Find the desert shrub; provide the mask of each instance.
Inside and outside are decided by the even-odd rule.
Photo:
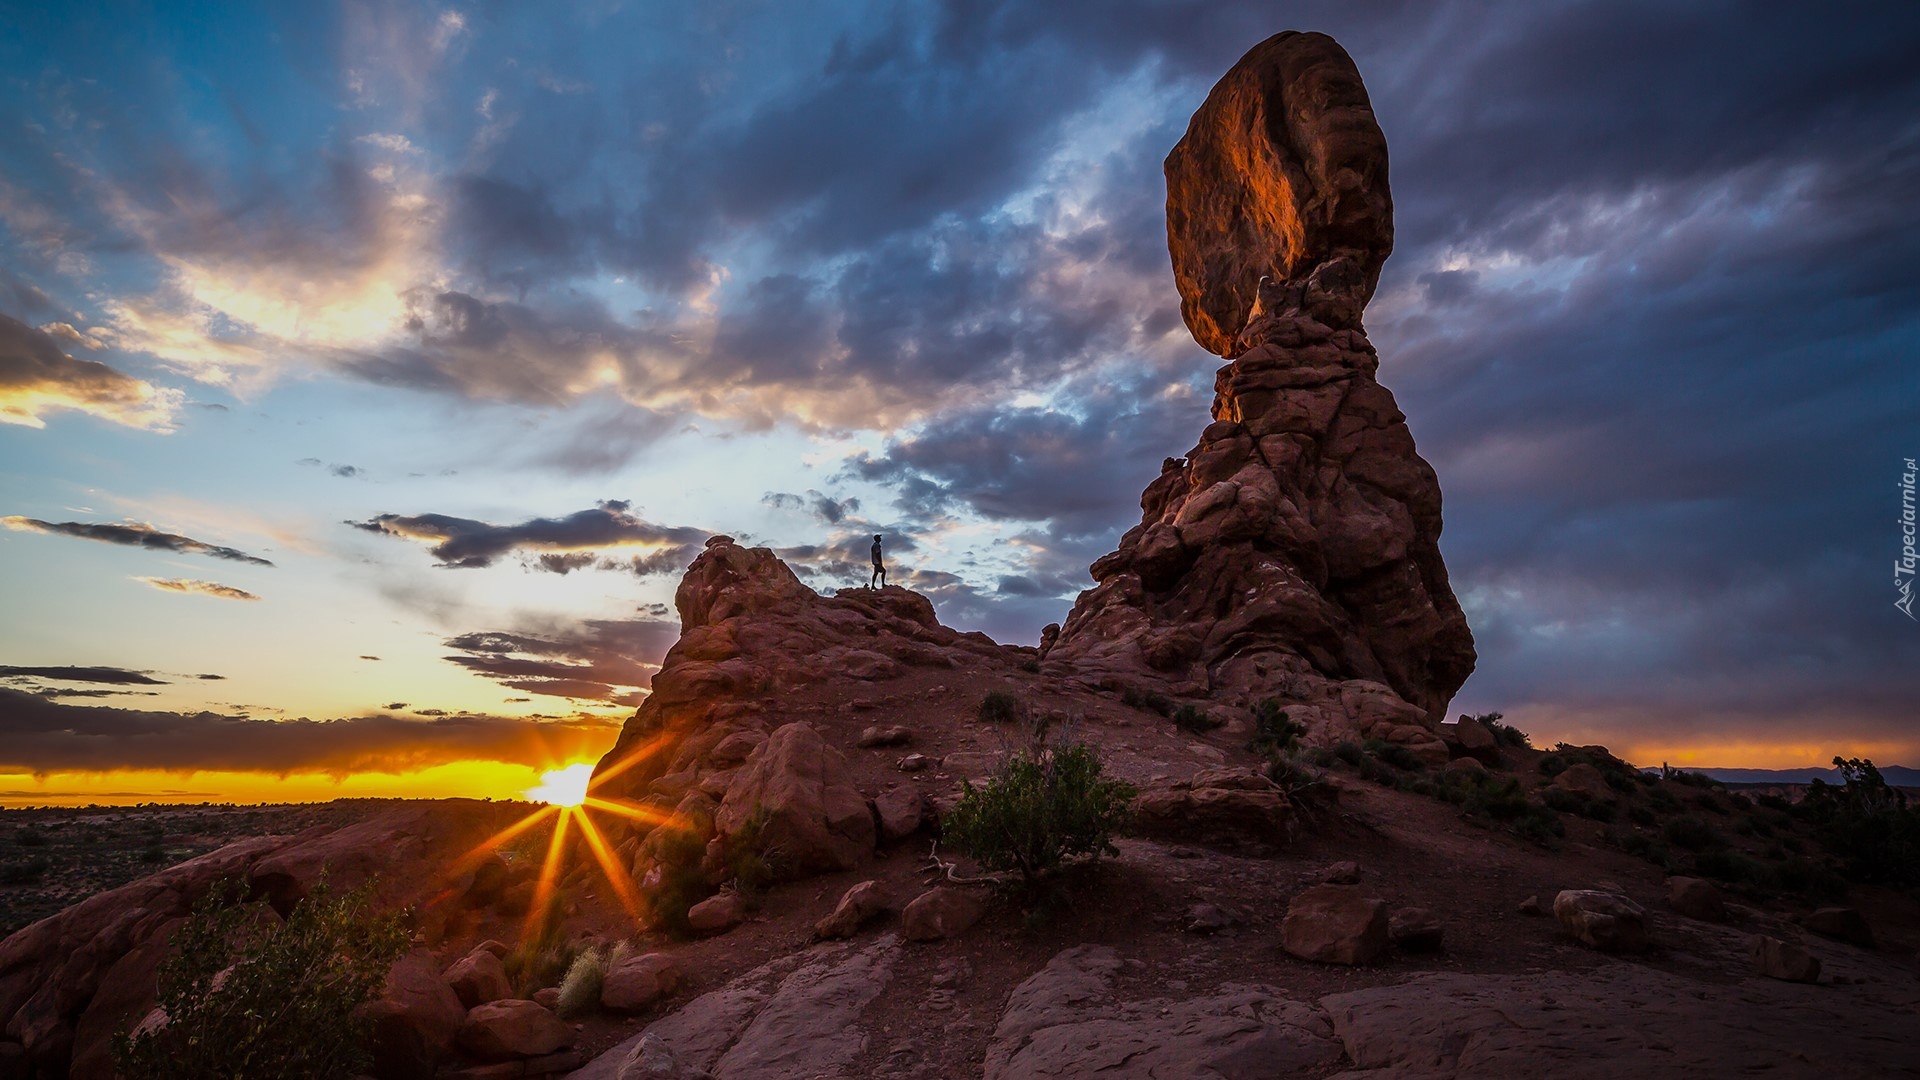
[[[561,1018],[571,1020],[589,1015],[598,1009],[606,973],[631,953],[631,946],[622,940],[611,947],[591,946],[580,951],[574,958],[560,982],[556,1012]]]
[[[1164,695],[1156,691],[1144,690],[1130,686],[1122,688],[1121,697],[1122,703],[1130,707],[1153,712],[1165,717],[1171,716],[1174,704]]]
[[[24,825],[15,830],[13,839],[15,844],[22,847],[38,847],[46,845],[48,841],[44,832],[33,825]]]
[[[1870,760],[1834,757],[1833,762],[1844,782],[1836,787],[1815,778],[1799,808],[1800,814],[1815,824],[1822,844],[1845,863],[1848,874],[1860,880],[1891,884],[1913,884],[1920,881],[1920,810],[1910,807],[1905,793],[1889,786]]]
[[[1705,789],[1721,789],[1723,785],[1702,773],[1671,769],[1663,763],[1662,768],[1663,778],[1687,786]]]
[[[1607,841],[1627,853],[1640,858],[1668,872],[1674,871],[1677,867],[1668,847],[1660,841],[1630,830],[1609,829],[1606,836]]]
[[[660,838],[653,841],[659,882],[649,893],[651,912],[650,926],[676,939],[688,938],[692,932],[686,920],[688,909],[712,895],[714,891],[701,867],[706,847],[701,835],[705,830],[663,827],[664,831],[654,834]]]
[[[1738,851],[1729,849],[1717,849],[1702,852],[1696,856],[1694,864],[1698,873],[1721,881],[1765,887],[1774,883],[1772,868],[1760,860]]]
[[[1641,827],[1650,828],[1657,826],[1659,820],[1657,815],[1650,809],[1642,806],[1630,805],[1627,809],[1628,818],[1633,824]]]
[[[1662,827],[1662,837],[1670,843],[1687,850],[1698,852],[1710,847],[1719,846],[1722,842],[1718,833],[1711,825],[1696,817],[1685,815],[1668,819]]]
[[[1342,740],[1333,749],[1334,755],[1341,761],[1351,766],[1358,766],[1366,756],[1364,751],[1360,745],[1349,740]]]
[[[1117,854],[1111,836],[1126,823],[1135,789],[1129,784],[1102,776],[1102,763],[1093,749],[1076,743],[1035,747],[1012,754],[979,789],[964,781],[962,799],[941,827],[943,839],[990,871],[1018,873],[1022,886],[1031,893],[1041,879],[1072,858],[1086,856],[1096,861],[1101,854]]]
[[[1647,798],[1654,808],[1665,813],[1677,813],[1681,808],[1679,801],[1665,787],[1655,787],[1648,789]]]
[[[1304,757],[1308,764],[1322,768],[1330,767],[1339,759],[1333,750],[1323,747],[1312,747],[1305,751]]]
[[[1324,774],[1313,768],[1303,766],[1290,755],[1276,753],[1270,755],[1265,774],[1278,785],[1297,809],[1310,810],[1328,801],[1333,793],[1327,785]]]
[[[1278,699],[1266,699],[1254,706],[1255,726],[1249,749],[1256,753],[1271,755],[1291,753],[1297,745],[1299,737],[1305,733],[1305,726],[1293,720]]]
[[[1376,739],[1369,739],[1363,744],[1363,749],[1367,755],[1394,768],[1409,771],[1417,771],[1424,770],[1425,766],[1411,749],[1402,744],[1391,743]]]
[[[563,939],[558,928],[550,920],[542,922],[535,933],[523,937],[502,961],[511,984],[522,997],[531,997],[535,991],[555,984],[571,966],[579,951],[577,946]]]
[[[1400,772],[1369,755],[1362,758],[1357,770],[1359,776],[1366,781],[1387,787],[1398,787],[1402,776]]]
[[[1032,674],[1038,674],[1041,670],[1041,661],[1036,657],[1030,657],[1023,661],[1019,666],[1022,671]]]
[[[771,814],[763,807],[741,825],[724,843],[724,863],[736,890],[751,904],[755,904],[779,877],[782,853],[767,842],[764,832]]]
[[[1511,827],[1516,836],[1537,844],[1550,845],[1553,839],[1565,836],[1565,826],[1550,808],[1530,805],[1530,810],[1514,820]]]
[[[1554,787],[1547,787],[1542,793],[1542,799],[1546,806],[1558,812],[1574,814],[1603,822],[1610,822],[1616,819],[1618,812],[1618,804],[1612,800],[1591,798],[1582,794]]]
[[[335,895],[322,880],[283,922],[260,918],[257,909],[243,903],[246,885],[235,877],[216,884],[172,937],[177,952],[160,967],[157,1000],[169,1022],[136,1038],[122,1031],[111,1046],[117,1074],[127,1080],[193,1080],[238,1077],[267,1080],[334,1080],[367,1071],[367,1023],[356,1011],[378,993],[391,966],[407,949],[409,940],[401,915],[376,916],[371,910],[371,886]]]
[[[1692,798],[1692,804],[1699,809],[1720,816],[1727,816],[1730,812],[1729,808],[1711,792],[1704,792]]]
[[[163,861],[167,857],[164,848],[157,844],[150,844],[141,850],[139,857],[143,863],[157,863]]]
[[[1204,734],[1218,726],[1204,711],[1191,704],[1182,704],[1173,711],[1171,718],[1178,728],[1193,734]]]
[[[1494,736],[1496,745],[1501,747],[1526,748],[1531,746],[1528,734],[1510,725],[1503,723],[1503,714],[1495,711],[1483,714],[1463,716],[1461,722],[1481,723]]]
[[[1760,794],[1757,801],[1761,807],[1780,813],[1791,813],[1794,804],[1779,796],[1771,794]]]
[[[982,722],[998,724],[1012,723],[1019,719],[1022,711],[1020,699],[1011,692],[996,690],[984,694],[979,707],[978,716]]]
[[[0,884],[9,885],[29,885],[39,883],[51,868],[51,861],[42,855],[27,859],[0,864]]]

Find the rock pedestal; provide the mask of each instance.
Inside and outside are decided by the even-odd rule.
[[[1143,520],[1091,568],[1098,585],[1082,595],[1044,656],[1065,675],[1110,684],[1158,683],[1167,692],[1246,705],[1277,699],[1316,743],[1360,735],[1445,753],[1433,730],[1475,663],[1472,639],[1438,550],[1442,503],[1435,473],[1419,455],[1394,397],[1374,378],[1380,362],[1360,322],[1393,239],[1385,146],[1352,60],[1325,35],[1288,33],[1257,46],[1218,84],[1167,161],[1169,243],[1186,321],[1198,343],[1231,361],[1217,372],[1211,422],[1184,458],[1170,458],[1142,496]]]

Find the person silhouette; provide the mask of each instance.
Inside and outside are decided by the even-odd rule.
[[[874,588],[874,582],[878,582],[880,587],[886,587],[886,572],[882,557],[882,535],[875,534],[871,548],[872,570],[869,587]]]

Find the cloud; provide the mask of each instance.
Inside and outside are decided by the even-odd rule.
[[[261,599],[258,595],[235,587],[197,579],[138,577],[133,578],[162,591],[204,595],[220,598],[244,601],[257,601]]]
[[[122,685],[167,685],[166,680],[153,678],[151,673],[104,666],[0,666],[0,677],[11,678],[27,677],[42,679]]]
[[[162,531],[149,524],[136,522],[116,523],[49,522],[18,516],[0,517],[0,524],[11,530],[63,535],[122,545],[187,554],[200,554],[219,559],[263,566],[275,565],[269,561],[230,547],[214,545],[177,534]]]
[[[516,551],[534,555],[534,565],[562,574],[589,564],[581,558],[596,553],[633,548],[652,549],[619,564],[638,574],[667,572],[687,565],[710,534],[702,530],[658,525],[633,515],[626,501],[610,500],[562,518],[537,518],[515,525],[501,525],[438,514],[411,515],[383,514],[362,522],[346,522],[357,529],[426,543],[443,568],[473,568],[490,566],[498,559]]]
[[[369,771],[406,772],[464,761],[484,760],[535,765],[584,757],[604,749],[618,731],[618,720],[584,716],[545,720],[465,714],[424,721],[379,715],[323,720],[269,720],[205,712],[191,714],[65,705],[12,689],[0,688],[0,769],[34,772],[154,769],[180,772],[235,771],[274,773],[316,772],[342,776]]]
[[[453,637],[444,643],[459,653],[445,659],[516,690],[571,699],[609,701],[621,704],[638,704],[667,650],[679,637],[678,621],[650,618],[630,620],[591,620],[575,625],[541,627],[530,630],[470,632]]]
[[[62,409],[78,411],[130,427],[160,432],[172,432],[176,413],[185,401],[181,390],[159,387],[125,374],[99,361],[77,359],[63,352],[50,333],[0,313],[0,422],[38,428],[46,427],[43,414]],[[49,327],[76,344],[91,346],[90,342],[67,323],[49,323]]]

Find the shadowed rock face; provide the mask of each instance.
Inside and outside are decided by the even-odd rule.
[[[1096,682],[1158,681],[1172,692],[1246,705],[1273,698],[1291,706],[1315,742],[1359,735],[1435,749],[1431,730],[1475,664],[1472,638],[1436,546],[1442,523],[1438,478],[1420,456],[1392,395],[1374,379],[1379,360],[1360,323],[1393,235],[1384,143],[1351,60],[1325,35],[1284,33],[1257,46],[1216,86],[1167,161],[1169,244],[1185,317],[1198,342],[1233,361],[1217,372],[1211,423],[1185,458],[1168,460],[1142,496],[1143,520],[1091,569],[1098,586],[1083,594],[1045,654],[1050,670]]]

